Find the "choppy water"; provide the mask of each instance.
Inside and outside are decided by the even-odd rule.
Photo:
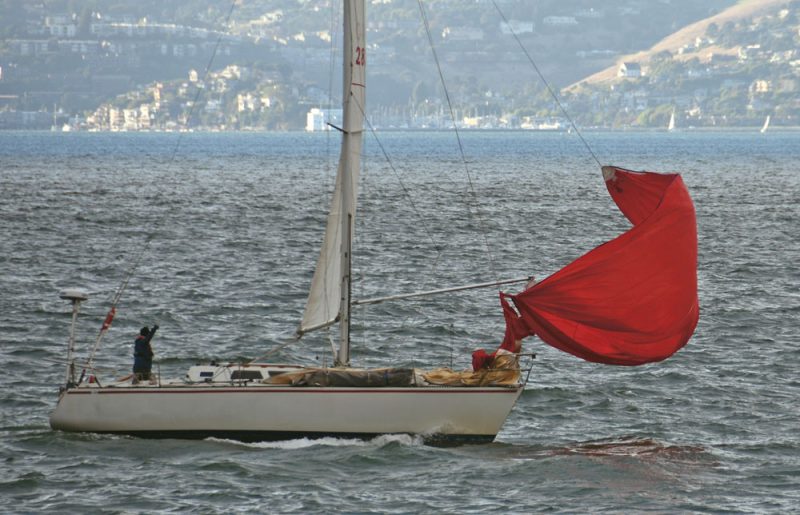
[[[335,136],[296,134],[88,134],[0,133],[0,359],[2,363],[0,398],[0,512],[300,512],[424,513],[627,512],[791,512],[800,504],[800,283],[798,229],[800,134],[586,134],[599,158],[626,168],[682,172],[696,203],[699,224],[701,320],[690,345],[666,362],[631,369],[588,364],[531,340],[525,345],[539,354],[530,384],[494,444],[440,449],[407,437],[384,437],[369,441],[330,440],[253,444],[219,441],[150,440],[52,432],[47,421],[62,380],[70,307],[57,297],[61,288],[81,285],[94,293],[82,312],[78,336],[83,356],[99,328],[113,292],[151,237],[152,242],[121,303],[119,314],[98,359],[110,377],[128,374],[133,336],[142,324],[157,321],[162,327],[154,343],[162,375],[179,377],[192,362],[255,357],[272,348],[296,328],[315,261],[338,149]],[[627,227],[605,192],[598,169],[574,136],[557,134],[465,133],[469,179],[451,134],[398,133],[382,136],[392,167],[369,140],[356,248],[357,298],[526,275],[544,276]],[[353,361],[360,365],[468,365],[469,352],[478,345],[495,346],[504,329],[495,291],[483,291],[367,308],[355,314]],[[278,358],[330,362],[328,342],[320,334],[284,351]]]

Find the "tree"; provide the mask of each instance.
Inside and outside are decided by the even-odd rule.
[[[652,61],[657,62],[667,61],[671,61],[673,57],[672,53],[668,50],[662,50],[653,55]]]
[[[722,46],[726,47],[730,47],[735,46],[736,43],[734,35],[736,31],[736,25],[731,21],[727,21],[723,26],[721,31],[719,32],[718,43]]]

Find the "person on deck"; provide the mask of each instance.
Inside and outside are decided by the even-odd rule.
[[[522,343],[521,339],[517,339],[510,345],[503,344],[498,349],[491,353],[487,353],[484,349],[479,349],[472,353],[472,361],[473,371],[477,372],[482,369],[490,369],[495,368],[497,358],[501,356],[507,356],[512,357],[521,352]]]
[[[142,380],[150,380],[152,377],[151,371],[152,365],[152,359],[154,354],[150,343],[159,326],[154,324],[152,330],[146,326],[142,328],[134,343],[134,360],[133,371],[134,375],[133,382],[135,384]]]
[[[483,369],[505,368],[512,363],[517,364],[517,355],[522,351],[522,339],[526,336],[532,334],[523,324],[521,316],[507,303],[501,292],[501,302],[506,323],[506,332],[499,348],[492,353],[488,353],[483,349],[479,349],[472,353],[472,363],[473,371],[477,372]],[[535,284],[535,279],[531,278],[525,287],[526,291]]]

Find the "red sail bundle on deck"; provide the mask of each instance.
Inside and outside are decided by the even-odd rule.
[[[614,167],[602,167],[607,189],[621,211],[634,226],[616,238],[592,250],[549,277],[516,295],[500,294],[507,325],[505,347],[513,340],[536,334],[549,345],[589,361],[617,365],[636,365],[663,360],[685,345],[693,333],[699,318],[697,290],[697,233],[694,205],[680,175],[630,171]],[[512,300],[519,314],[507,302]]]

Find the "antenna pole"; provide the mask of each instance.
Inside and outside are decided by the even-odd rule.
[[[67,353],[67,366],[65,382],[68,388],[75,384],[75,365],[74,361],[75,345],[75,330],[81,302],[88,299],[88,294],[82,290],[74,289],[62,291],[59,298],[71,301],[72,307],[72,316]]]

